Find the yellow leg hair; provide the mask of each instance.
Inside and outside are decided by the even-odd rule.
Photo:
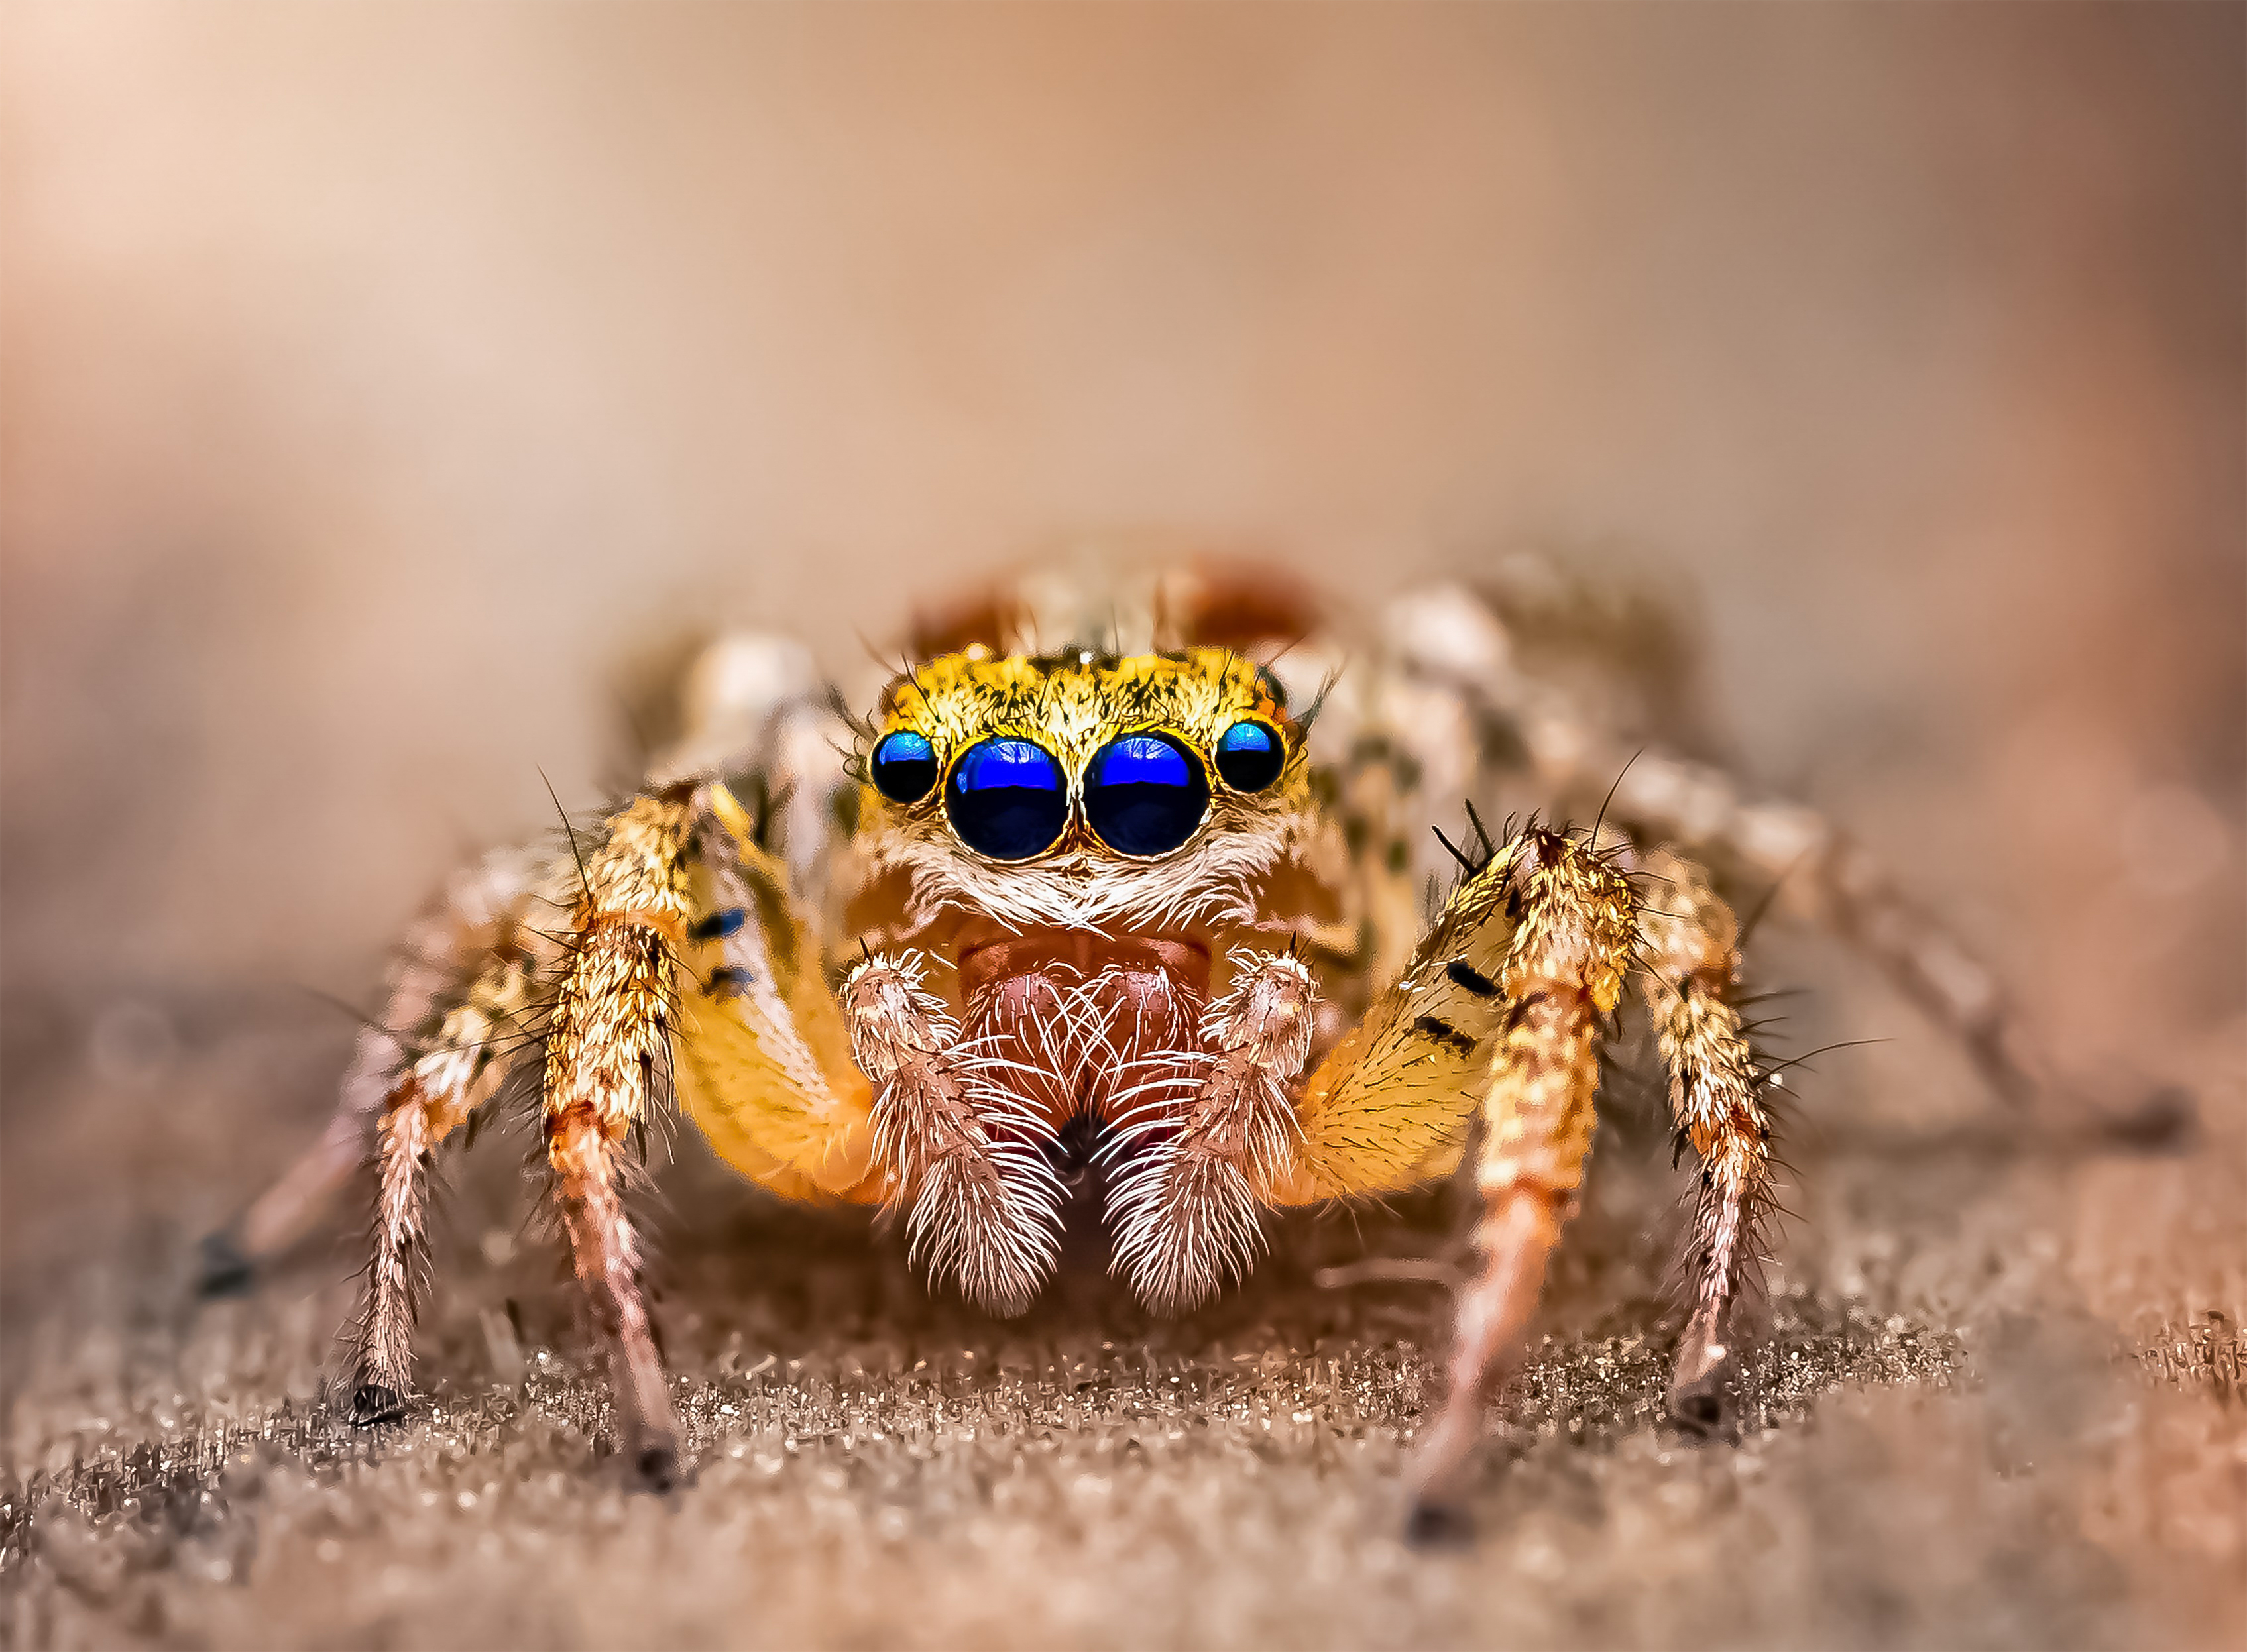
[[[756,844],[748,817],[723,787],[711,786],[696,827],[691,896],[695,915],[682,957],[688,1036],[680,1041],[680,1099],[721,1157],[748,1178],[788,1198],[875,1203],[884,1197],[884,1178],[873,1162],[872,1085],[853,1063],[843,1015],[823,974],[821,952],[810,919],[790,893],[786,866]]]

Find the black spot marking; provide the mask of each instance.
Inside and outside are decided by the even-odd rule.
[[[1533,759],[1526,741],[1513,718],[1498,713],[1485,713],[1476,720],[1476,734],[1485,768],[1508,770],[1524,770],[1532,767]]]
[[[748,914],[745,908],[734,907],[713,913],[695,922],[689,929],[690,939],[699,941],[707,941],[731,936],[739,931],[746,922]]]
[[[756,979],[753,971],[728,966],[722,966],[711,971],[706,989],[710,996],[723,999],[746,994]]]
[[[1473,1056],[1478,1048],[1477,1041],[1447,1021],[1432,1015],[1422,1015],[1413,1022],[1413,1030],[1445,1045],[1465,1056]]]
[[[1473,968],[1463,959],[1453,959],[1445,966],[1445,973],[1449,980],[1465,990],[1479,997],[1492,998],[1499,996],[1500,989],[1496,983]]]
[[[2157,1090],[2133,1109],[2104,1120],[2099,1128],[2102,1135],[2117,1147],[2141,1153],[2177,1152],[2191,1147],[2198,1131],[2198,1109],[2193,1093],[2181,1088],[2168,1087]]]

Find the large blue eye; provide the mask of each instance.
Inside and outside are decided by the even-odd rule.
[[[1186,747],[1169,735],[1151,733],[1124,735],[1096,752],[1085,775],[1084,807],[1089,824],[1110,847],[1126,856],[1146,857],[1165,854],[1185,843],[1200,823],[1207,809],[1209,788],[1199,762]]]
[[[1286,764],[1286,749],[1281,735],[1267,725],[1254,720],[1242,720],[1231,725],[1219,739],[1215,757],[1218,772],[1228,785],[1241,792],[1260,792],[1276,780]]]
[[[886,796],[901,803],[913,803],[927,795],[936,782],[938,767],[932,744],[921,734],[910,730],[898,730],[886,736],[875,748],[871,762],[871,775],[874,786]]]
[[[994,859],[1013,861],[1031,858],[1050,848],[1062,835],[1069,814],[1069,801],[1060,766],[1046,751],[1027,740],[992,736],[970,747],[953,767],[946,790],[946,808],[956,834],[970,847]]]

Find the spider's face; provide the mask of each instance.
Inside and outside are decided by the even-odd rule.
[[[859,840],[877,870],[906,877],[912,911],[923,920],[946,911],[992,919],[1007,930],[1086,929],[1110,934],[1175,931],[1245,919],[1254,911],[1254,886],[1294,849],[1308,828],[1313,810],[1301,734],[1271,674],[1226,649],[1199,648],[1122,659],[1079,651],[1043,657],[999,657],[977,646],[931,661],[890,685],[860,759],[865,792]]]

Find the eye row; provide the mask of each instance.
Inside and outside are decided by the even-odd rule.
[[[1148,732],[1121,735],[1096,752],[1086,767],[1082,796],[1086,822],[1109,847],[1125,856],[1144,857],[1167,854],[1186,843],[1206,815],[1211,786],[1199,754],[1169,733]],[[945,809],[954,831],[969,847],[996,860],[1030,859],[1053,847],[1067,827],[1070,802],[1061,762],[1035,741],[996,734],[972,745],[956,759],[945,786]],[[1219,777],[1237,792],[1260,792],[1276,781],[1285,766],[1286,748],[1280,733],[1261,721],[1240,720],[1228,727],[1215,744],[1214,761]],[[939,766],[930,741],[918,732],[899,729],[882,739],[869,765],[874,787],[895,802],[912,804],[925,797],[938,783]]]

